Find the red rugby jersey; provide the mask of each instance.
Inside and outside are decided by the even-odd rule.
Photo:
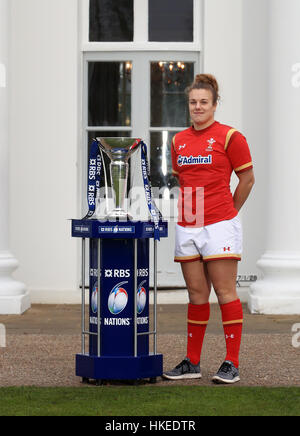
[[[172,152],[173,174],[178,176],[181,189],[181,197],[178,204],[179,212],[178,224],[184,226],[198,226],[207,225],[234,218],[238,212],[234,207],[233,198],[230,188],[230,180],[233,171],[239,173],[253,168],[251,154],[245,137],[235,129],[215,121],[211,126],[203,130],[197,131],[192,127],[175,135],[172,145]],[[203,194],[203,200],[201,203],[201,190]]]

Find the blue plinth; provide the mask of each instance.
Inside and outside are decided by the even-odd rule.
[[[142,356],[134,357],[130,356],[114,357],[107,356],[99,357],[84,355],[76,355],[76,376],[86,378],[97,380],[136,380],[150,378],[154,378],[162,375],[163,369],[163,356],[159,354],[155,355]]]
[[[95,220],[72,220],[72,237],[89,239],[89,332],[92,333],[89,338],[89,349],[88,354],[77,354],[76,359],[76,375],[85,379],[106,380],[134,380],[146,378],[154,378],[162,375],[163,367],[163,356],[159,354],[151,354],[149,350],[149,334],[150,328],[149,305],[150,253],[149,254],[150,239],[154,238],[154,224],[150,222],[103,222]],[[160,221],[160,238],[168,237],[168,224]],[[98,349],[98,309],[100,313],[100,353]],[[98,265],[100,257],[100,291]],[[100,308],[98,308],[98,292],[100,292]],[[135,303],[137,306],[137,313],[135,318]],[[135,271],[135,260],[137,267]]]

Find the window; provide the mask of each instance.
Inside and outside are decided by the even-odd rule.
[[[133,41],[133,0],[90,0],[90,8],[89,17],[90,21],[89,32],[89,41],[109,42],[120,41]]]
[[[151,127],[158,127],[162,126],[175,127],[188,125],[189,119],[188,109],[185,96],[185,90],[193,80],[194,72],[194,64],[180,61],[176,62],[160,62],[151,62]]]
[[[131,126],[131,78],[132,64],[130,60],[126,62],[89,62],[88,73],[89,92],[88,99],[88,121],[90,126]]]
[[[193,42],[194,38],[193,13],[193,0],[149,0],[149,41],[172,42]]]

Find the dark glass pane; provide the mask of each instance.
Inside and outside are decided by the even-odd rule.
[[[133,0],[90,0],[90,31],[89,40],[93,42],[97,41],[100,42],[120,42],[133,41]]]
[[[177,180],[172,175],[172,165],[171,150],[172,140],[174,136],[177,132],[172,132],[165,131],[161,132],[151,132],[151,139],[151,181],[153,188],[157,188],[161,189],[164,188],[170,190],[178,185]],[[159,194],[163,195],[162,190]],[[156,190],[154,189],[154,194]]]
[[[94,138],[103,137],[129,137],[131,136],[131,132],[125,131],[103,131],[99,132],[88,132],[88,156],[89,156],[91,145],[92,143]],[[111,187],[110,171],[109,167],[110,163],[110,160],[108,156],[104,153],[103,154],[103,155],[105,166],[107,176],[108,186]],[[104,172],[102,172],[101,184],[101,188],[105,186],[104,177]],[[129,175],[128,180],[130,181],[131,174],[130,173],[130,165],[129,168]],[[87,161],[88,163],[88,158]]]
[[[88,99],[88,126],[125,126],[127,127],[131,125],[131,80],[132,64],[129,60],[128,62],[89,62],[88,81],[89,92]]]
[[[194,64],[182,62],[153,62],[151,65],[151,127],[184,127],[190,125],[190,120],[186,94],[185,89],[193,82],[194,72]]]
[[[174,42],[193,42],[194,38],[193,36],[194,30],[193,21],[193,0],[149,0],[149,41]]]

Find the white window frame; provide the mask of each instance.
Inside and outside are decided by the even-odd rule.
[[[194,0],[194,42],[148,42],[148,0],[134,0],[134,16],[139,16],[139,20],[134,20],[134,38],[133,42],[89,42],[89,0],[80,0],[81,6],[81,46],[82,52],[101,51],[99,52],[114,51],[178,51],[183,52],[187,51],[198,52],[203,52],[204,10],[204,0]]]
[[[82,55],[81,72],[82,93],[80,101],[82,126],[79,134],[81,146],[81,171],[84,182],[87,179],[86,151],[88,146],[87,141],[87,131],[116,131],[120,130],[131,131],[133,137],[141,137],[149,144],[151,132],[160,131],[164,129],[151,127],[150,122],[151,93],[150,76],[151,72],[150,63],[154,61],[167,61],[195,62],[195,72],[202,70],[203,64],[202,48],[203,44],[204,0],[194,0],[194,43],[148,42],[148,0],[134,0],[134,14],[140,18],[134,21],[134,41],[113,43],[109,42],[89,42],[89,0],[79,0],[81,7],[80,30],[81,51]],[[88,126],[88,62],[101,61],[113,62],[132,61],[134,65],[132,72],[132,113],[130,127],[110,127]],[[186,128],[181,126],[173,127],[161,126],[169,131],[180,131]],[[86,200],[84,190],[81,194],[82,202],[82,209],[84,214],[86,207]],[[143,90],[143,93],[134,91],[138,89]],[[144,115],[140,115],[144,109]]]

